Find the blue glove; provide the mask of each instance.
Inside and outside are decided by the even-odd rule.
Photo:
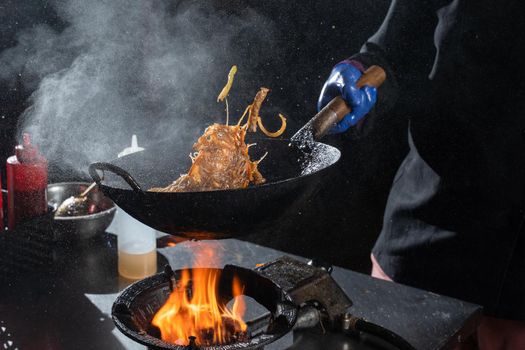
[[[376,102],[377,98],[377,91],[375,87],[365,86],[359,90],[355,85],[361,76],[361,72],[355,66],[348,62],[343,61],[334,67],[328,79],[324,85],[319,98],[317,107],[319,112],[325,106],[334,98],[340,96],[351,106],[351,113],[347,114],[344,119],[331,129],[330,133],[334,134],[344,132],[351,127],[356,125],[372,108]]]

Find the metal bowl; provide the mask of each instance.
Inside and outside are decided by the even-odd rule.
[[[88,195],[89,200],[99,206],[102,210],[93,214],[67,217],[54,217],[53,224],[53,230],[54,238],[58,240],[85,240],[93,237],[99,233],[103,233],[111,223],[114,217],[116,211],[116,207],[112,200],[105,196],[96,186]],[[56,209],[64,200],[72,196],[80,195],[91,183],[81,182],[68,182],[66,183],[57,183],[48,185],[47,194],[48,204]]]

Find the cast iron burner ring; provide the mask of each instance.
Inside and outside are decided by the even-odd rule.
[[[266,345],[275,341],[290,331],[296,322],[298,310],[290,295],[272,281],[255,271],[232,265],[226,265],[221,272],[218,291],[221,302],[225,304],[232,299],[231,288],[234,275],[244,287],[244,295],[251,297],[270,312],[269,323],[265,324],[265,329],[261,330],[261,325],[247,322],[249,335],[249,340],[230,344],[198,347],[189,339],[190,345],[182,346],[165,342],[161,340],[157,329],[151,325],[151,321],[156,313],[166,301],[171,292],[173,283],[180,279],[182,270],[173,271],[167,266],[164,272],[139,281],[131,285],[120,294],[114,303],[112,309],[112,317],[117,328],[127,336],[151,349],[194,350],[216,350],[259,349]]]

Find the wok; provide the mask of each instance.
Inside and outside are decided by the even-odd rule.
[[[143,151],[116,159],[107,163],[95,163],[90,166],[91,175],[99,185],[101,190],[130,215],[147,225],[164,232],[190,238],[214,238],[240,235],[272,224],[304,198],[309,196],[317,187],[326,171],[340,158],[340,152],[336,148],[317,142],[308,153],[286,140],[260,139],[250,152],[252,159],[257,159],[268,150],[268,156],[259,166],[261,172],[266,179],[267,183],[242,189],[195,192],[168,193],[160,192],[146,192],[151,187],[168,185],[189,169],[191,162],[188,156],[190,149],[176,142],[162,142]],[[104,180],[97,178],[96,170],[105,170]]]
[[[351,110],[341,98],[336,98],[289,140],[279,139],[256,139],[257,146],[250,148],[251,159],[259,159],[266,151],[269,155],[258,166],[267,181],[264,185],[251,186],[245,189],[235,189],[199,192],[182,192],[178,193],[148,192],[148,188],[168,185],[189,169],[191,162],[188,156],[192,147],[179,140],[173,140],[150,146],[146,150],[103,163],[94,163],[89,166],[89,173],[101,190],[126,212],[146,225],[167,233],[192,239],[214,239],[239,236],[272,227],[285,215],[293,211],[318,188],[340,157],[340,151],[334,147],[315,141],[320,138],[339,120]],[[379,86],[384,79],[384,70],[373,65],[360,79],[359,84]],[[104,177],[100,176],[99,171],[103,171]]]

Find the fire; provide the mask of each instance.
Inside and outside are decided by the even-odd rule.
[[[194,270],[185,269],[181,272],[181,277],[165,304],[161,307],[152,320],[152,324],[160,329],[162,340],[179,345],[188,345],[190,336],[194,336],[197,345],[208,346],[235,342],[238,336],[246,333],[247,327],[243,319],[245,305],[243,297],[243,287],[237,278],[233,278],[232,289],[234,300],[231,310],[219,301],[218,294],[218,285],[220,277],[220,270],[203,268],[193,269]],[[213,260],[214,256],[212,249],[205,249],[206,260]],[[195,265],[202,266],[202,261],[198,260]]]

